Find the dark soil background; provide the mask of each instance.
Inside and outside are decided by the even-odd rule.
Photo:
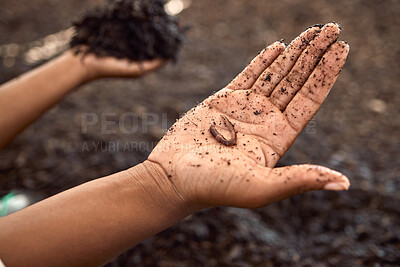
[[[117,119],[122,113],[133,112],[141,119],[148,113],[167,114],[169,125],[182,113],[228,83],[265,44],[284,38],[289,41],[309,25],[337,21],[344,27],[340,39],[348,41],[351,47],[349,59],[332,92],[318,114],[279,163],[283,165],[302,163],[320,164],[343,172],[351,179],[352,187],[348,192],[311,192],[256,210],[225,208],[210,209],[193,215],[175,226],[146,241],[115,259],[109,266],[269,266],[276,265],[317,266],[394,266],[400,264],[400,146],[399,117],[400,109],[399,66],[400,0],[309,1],[203,0],[194,2],[179,15],[182,22],[192,25],[178,62],[138,80],[105,80],[93,82],[70,95],[30,127],[11,144],[0,152],[0,195],[16,188],[39,192],[46,197],[86,181],[124,169],[143,161],[162,134],[162,125],[151,127],[148,131],[126,136],[116,125],[114,134],[101,134],[99,123],[84,131],[82,120],[86,113],[104,114],[113,113]],[[24,44],[69,27],[76,16],[100,1],[88,0],[51,1],[47,0],[24,0],[16,1],[0,0],[0,44]],[[10,61],[1,50],[0,79],[3,82],[30,69],[17,55]],[[132,142],[138,148],[127,151],[115,151],[109,143],[122,145]]]

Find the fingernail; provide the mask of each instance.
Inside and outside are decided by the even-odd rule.
[[[349,186],[347,183],[344,183],[340,182],[338,183],[329,183],[325,185],[323,189],[325,190],[336,191],[340,191],[347,190]]]

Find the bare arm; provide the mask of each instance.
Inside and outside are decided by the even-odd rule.
[[[250,208],[263,206],[290,196],[312,190],[347,190],[351,184],[343,174],[324,167],[306,164],[275,168],[275,164],[295,140],[298,135],[318,110],[327,96],[347,58],[349,45],[336,41],[340,31],[338,25],[331,23],[321,27],[312,27],[298,37],[287,47],[277,42],[264,49],[235,80],[226,87],[212,95],[177,121],[158,144],[146,161],[131,169],[81,185],[20,211],[0,219],[0,258],[10,266],[94,266],[104,263],[128,248],[175,223],[198,209],[216,206],[230,206]],[[213,128],[218,130],[217,134],[229,138],[233,128],[236,138],[226,144],[209,130]],[[224,116],[230,121],[220,119]]]
[[[4,262],[6,266],[97,266],[102,265],[128,248],[174,224],[196,210],[194,206],[190,206],[177,195],[167,177],[159,166],[147,161],[128,170],[89,182],[61,193],[18,212],[0,219],[0,257]]]
[[[58,102],[66,95],[77,87],[91,80],[103,77],[137,77],[160,66],[163,62],[159,60],[131,63],[125,60],[117,60],[113,58],[98,58],[90,54],[82,60],[80,56],[75,56],[72,51],[68,51],[51,61],[0,86],[0,149],[6,145],[25,128]]]

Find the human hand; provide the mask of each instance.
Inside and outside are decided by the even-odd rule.
[[[227,86],[209,97],[187,113],[173,125],[149,156],[149,161],[162,167],[172,186],[180,198],[200,208],[215,206],[260,207],[289,196],[316,189],[337,190],[347,190],[350,184],[348,179],[340,173],[321,166],[309,165],[297,165],[278,168],[273,168],[318,110],[328,94],[345,62],[349,51],[349,46],[343,42],[336,42],[340,31],[339,26],[333,22],[322,27],[316,26],[310,28],[299,36],[287,47],[279,42],[275,42],[264,50]],[[237,135],[237,142],[233,145],[219,143],[210,131],[212,125],[214,134],[227,140]],[[237,134],[230,130],[229,124],[232,123]],[[224,115],[228,120],[223,119]]]
[[[83,67],[85,68],[87,75],[87,79],[88,81],[100,78],[136,78],[161,67],[167,61],[164,59],[155,59],[143,61],[131,61],[127,59],[119,59],[114,57],[108,56],[98,56],[92,53],[87,54],[83,56],[81,53],[74,55],[79,58]]]

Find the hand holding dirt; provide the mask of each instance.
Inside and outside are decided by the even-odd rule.
[[[350,184],[348,179],[342,174],[324,167],[312,165],[298,165],[279,168],[273,168],[277,162],[289,148],[296,138],[316,113],[327,96],[345,63],[350,47],[344,42],[336,42],[341,29],[334,22],[322,26],[314,26],[309,28],[287,46],[280,42],[276,42],[266,48],[227,86],[209,97],[190,111],[172,126],[148,158],[151,163],[161,166],[179,197],[201,208],[213,206],[260,207],[295,194],[317,189],[336,190],[347,190]],[[227,139],[232,135],[232,131],[220,115],[225,116],[232,123],[237,134],[237,139],[232,147],[224,145],[210,131],[210,126],[217,130],[219,134]]]
[[[89,81],[100,78],[136,78],[146,74],[159,68],[165,64],[167,60],[161,59],[155,59],[143,61],[131,61],[127,59],[120,59],[112,57],[100,57],[92,53],[85,55],[82,59],[81,57],[82,66],[86,71],[86,80]],[[79,55],[76,57],[80,57]]]

